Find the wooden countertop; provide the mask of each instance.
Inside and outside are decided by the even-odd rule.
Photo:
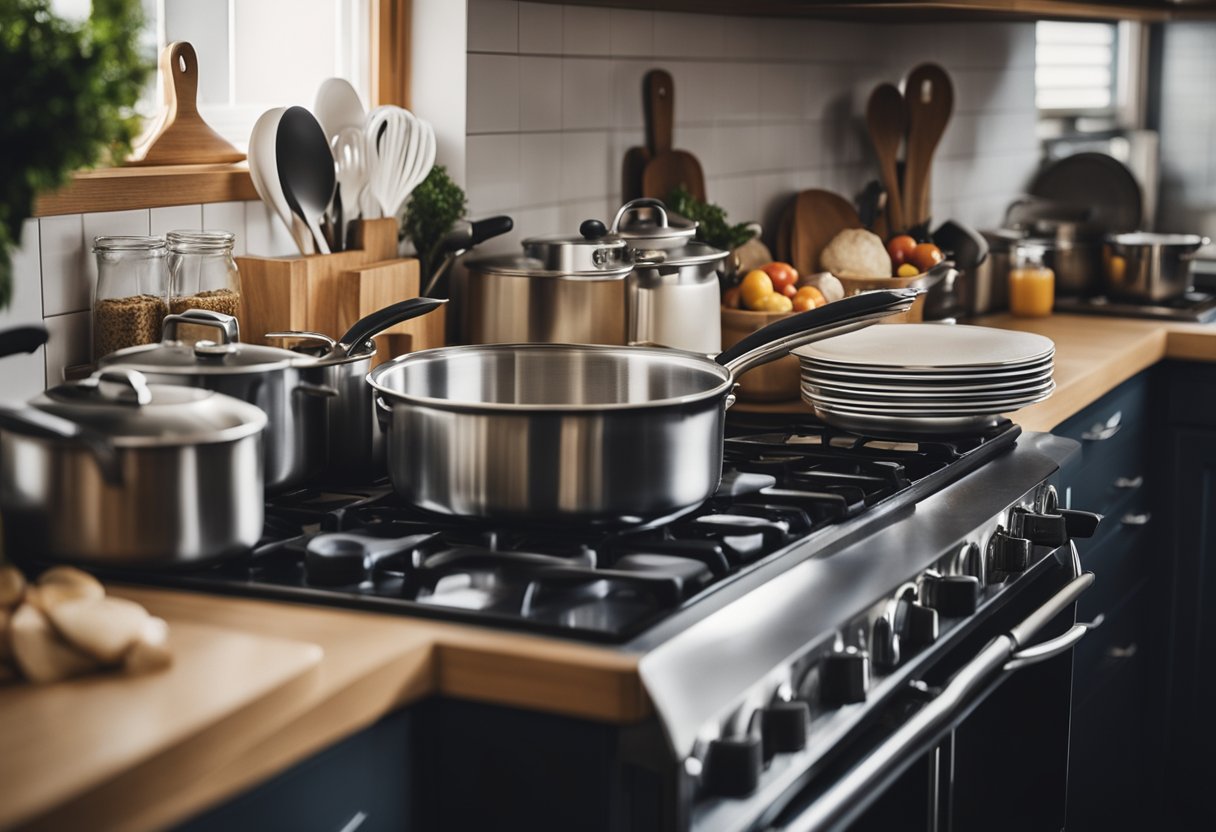
[[[625,723],[644,719],[651,710],[636,669],[638,657],[619,650],[416,619],[311,606],[143,588],[114,587],[115,593],[138,601],[169,621],[179,650],[174,668],[163,674],[134,679],[88,679],[42,688],[20,686],[0,689],[0,829],[158,829],[177,823],[258,783],[408,703],[438,694],[556,712],[589,719]],[[1042,333],[1056,341],[1056,392],[1050,400],[1010,415],[1029,430],[1049,430],[1126,379],[1164,358],[1216,361],[1216,326],[1064,315],[1034,320],[990,315],[978,324]],[[235,666],[223,659],[223,644],[246,658]],[[207,683],[186,689],[186,680],[201,676]],[[258,662],[247,660],[256,647]]]

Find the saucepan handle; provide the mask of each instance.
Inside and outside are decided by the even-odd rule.
[[[79,443],[85,445],[94,456],[103,480],[110,485],[120,486],[123,480],[121,466],[117,450],[105,435],[83,428],[74,422],[27,405],[15,407],[0,404],[0,427],[18,434],[46,439]]]
[[[237,317],[211,310],[197,309],[188,309],[180,313],[166,316],[163,321],[163,330],[162,341],[167,342],[176,341],[179,323],[211,327],[219,331],[221,336],[220,343],[225,344],[231,344],[239,342],[239,329]]]
[[[716,361],[726,367],[735,379],[747,370],[786,355],[794,347],[870,325],[881,318],[907,311],[920,292],[915,289],[885,289],[866,292],[830,303],[824,306],[781,319],[751,334],[717,356]]]
[[[416,297],[396,303],[372,313],[359,320],[341,337],[340,342],[348,356],[352,355],[361,348],[366,340],[397,324],[428,313],[445,304],[448,300],[426,297]]]
[[[374,409],[377,420],[382,430],[386,432],[389,430],[392,410],[390,405],[386,402],[381,394],[377,392],[374,395]]]

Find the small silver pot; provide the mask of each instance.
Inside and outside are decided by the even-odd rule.
[[[259,540],[263,521],[263,480],[261,433],[268,419],[258,407],[206,390],[148,384],[140,372],[109,367],[82,381],[62,385],[34,398],[27,407],[0,407],[0,501],[6,545],[10,553],[88,563],[150,566],[185,565],[245,552]]]
[[[258,406],[269,417],[264,439],[264,482],[267,491],[281,491],[304,484],[323,470],[327,457],[327,398],[338,395],[335,389],[319,382],[325,375],[307,358],[285,349],[241,343],[236,317],[208,310],[193,309],[164,318],[162,342],[120,350],[101,359],[102,366],[127,367],[140,371],[153,383],[206,388]],[[203,341],[191,345],[177,340],[178,324],[205,326],[217,331],[219,342]]]
[[[1208,238],[1196,235],[1135,232],[1107,237],[1103,252],[1103,276],[1105,290],[1111,297],[1140,302],[1155,302],[1179,297],[1190,288],[1190,262],[1198,250],[1211,242]]]

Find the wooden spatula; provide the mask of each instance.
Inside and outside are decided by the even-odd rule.
[[[952,83],[946,71],[936,64],[922,64],[911,71],[906,79],[904,95],[908,112],[907,145],[905,164],[903,204],[907,226],[916,226],[929,220],[928,193],[933,155],[950,119],[954,96]]]
[[[208,126],[197,110],[198,62],[194,47],[189,42],[174,42],[166,45],[160,56],[160,67],[164,80],[164,93],[166,109],[162,122],[150,139],[135,150],[127,164],[134,165],[208,164],[238,162],[246,157]]]
[[[834,193],[816,189],[801,191],[797,196],[792,217],[791,262],[801,275],[820,272],[819,260],[823,249],[842,230],[849,228],[862,228],[863,224],[854,206],[846,199]]]
[[[898,232],[905,230],[905,219],[897,167],[899,152],[907,130],[907,111],[904,97],[893,84],[883,83],[874,88],[868,101],[866,113],[867,127],[877,158],[884,187],[887,194],[887,226],[891,231]]]
[[[669,73],[661,70],[655,70],[648,74],[647,92],[649,100],[648,105],[654,138],[653,155],[644,170],[642,180],[643,196],[661,199],[665,199],[673,188],[683,185],[695,199],[704,201],[706,197],[703,171],[699,162],[691,153],[673,149],[674,114],[674,85]]]

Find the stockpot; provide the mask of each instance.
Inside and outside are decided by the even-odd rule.
[[[309,376],[311,380],[336,391],[337,395],[326,399],[326,464],[320,475],[325,482],[369,482],[382,476],[385,469],[384,434],[374,411],[373,392],[366,381],[376,349],[375,336],[390,327],[427,313],[447,303],[446,299],[412,298],[386,307],[359,320],[337,341],[322,333],[293,331],[269,333],[264,337],[298,341],[292,351],[311,357]]]
[[[716,490],[721,477],[725,415],[737,377],[748,369],[785,354],[794,346],[865,326],[884,316],[908,310],[917,290],[882,290],[848,298],[781,320],[749,336],[715,360],[696,353],[649,347],[549,344],[525,344],[448,347],[406,355],[375,368],[368,379],[379,395],[377,405],[388,421],[388,468],[395,491],[406,501],[440,514],[535,522],[628,523],[675,514],[702,502]]]
[[[56,387],[32,399],[26,407],[0,407],[0,505],[8,552],[97,564],[184,565],[248,551],[261,536],[263,520],[263,477],[261,435],[268,418],[258,407],[209,390],[150,384],[139,371],[111,366],[84,380]]]
[[[1190,262],[1198,250],[1211,241],[1199,235],[1135,232],[1108,236],[1103,251],[1103,278],[1106,291],[1111,297],[1140,302],[1155,302],[1177,298],[1184,294],[1191,286]]]
[[[662,201],[644,197],[622,205],[614,220],[610,234],[625,241],[633,268],[627,279],[628,343],[667,346],[707,354],[716,354],[721,350],[720,295],[719,270],[729,253],[694,240],[697,224],[693,222],[673,223]]]
[[[523,255],[500,255],[467,261],[464,286],[461,293],[463,328],[460,340],[473,344],[531,342],[591,343],[623,345],[627,340],[626,303],[626,278],[632,269],[625,241],[606,236],[602,222],[587,221],[580,236],[543,236],[523,240]]]
[[[338,395],[336,389],[318,382],[323,374],[312,359],[284,349],[240,342],[237,318],[209,310],[192,309],[164,318],[162,342],[120,350],[101,359],[102,366],[127,367],[140,371],[153,383],[206,388],[250,403],[262,409],[268,418],[264,439],[264,484],[267,491],[280,491],[301,485],[318,474],[327,461],[327,398]],[[204,340],[191,344],[177,340],[177,328],[181,324],[204,326],[216,331],[217,341]]]

